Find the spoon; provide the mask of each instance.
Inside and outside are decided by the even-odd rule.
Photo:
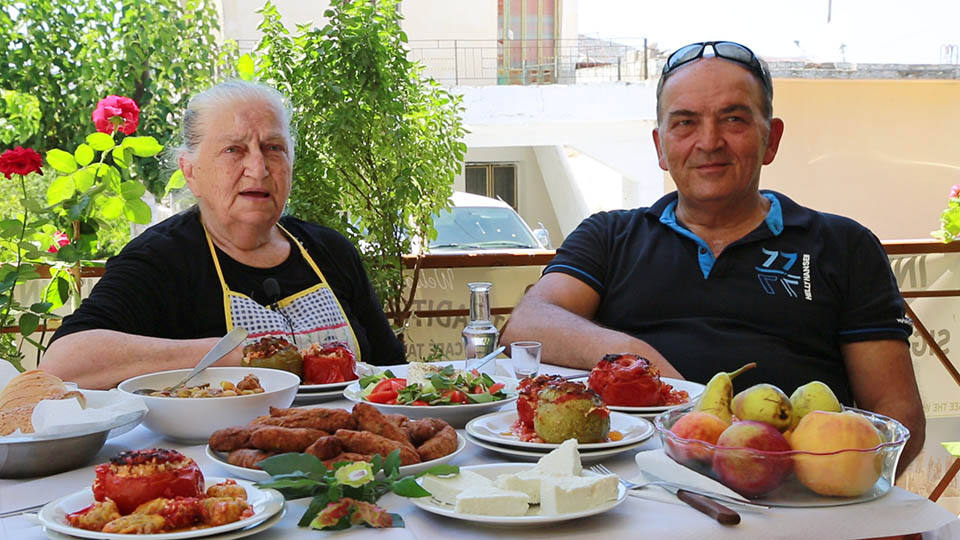
[[[504,346],[500,346],[492,352],[476,361],[476,363],[468,367],[465,366],[466,369],[471,370],[478,370],[505,350],[507,348]]]
[[[249,333],[241,327],[236,327],[223,337],[203,356],[194,369],[189,372],[187,376],[173,386],[167,388],[166,390],[171,392],[183,386],[194,377],[201,372],[229,353],[242,343]],[[132,391],[137,395],[149,395],[157,391],[146,387]]]

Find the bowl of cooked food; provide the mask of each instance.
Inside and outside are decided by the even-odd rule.
[[[267,368],[245,367],[212,367],[198,374],[183,388],[173,391],[166,390],[184,377],[190,370],[174,370],[142,375],[123,381],[117,388],[122,392],[132,394],[141,389],[156,389],[151,395],[141,395],[149,410],[143,422],[146,427],[170,439],[187,443],[204,443],[213,432],[226,425],[244,424],[259,416],[269,414],[270,407],[289,407],[296,395],[300,382],[300,377],[288,371]]]
[[[473,418],[499,409],[517,399],[516,380],[508,377],[492,377],[484,373],[464,370],[451,365],[439,365],[421,362],[412,362],[403,370],[386,369],[363,377],[345,388],[344,397],[358,403],[369,403],[386,414],[401,414],[413,419],[419,419],[433,417],[442,419],[457,428],[462,427]]]

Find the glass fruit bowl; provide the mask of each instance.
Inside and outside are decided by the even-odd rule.
[[[854,408],[845,408],[843,413],[823,413],[801,431],[797,440],[793,431],[785,434],[792,447],[801,445],[805,448],[817,447],[823,439],[832,439],[865,441],[864,449],[849,448],[826,452],[800,450],[766,451],[751,448],[714,445],[698,440],[681,437],[670,430],[678,420],[693,409],[689,406],[664,412],[655,418],[655,426],[666,455],[681,465],[707,476],[759,503],[775,506],[830,506],[856,503],[876,498],[886,493],[892,485],[900,454],[910,434],[900,422],[882,415]],[[757,429],[755,433],[746,433],[743,438],[772,436]],[[879,436],[871,435],[870,424]]]

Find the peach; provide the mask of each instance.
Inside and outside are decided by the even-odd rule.
[[[745,420],[734,423],[723,432],[718,439],[717,444],[721,448],[717,449],[712,464],[714,472],[723,484],[747,497],[758,497],[779,487],[790,472],[792,463],[790,456],[776,453],[791,451],[790,446],[780,431],[771,425],[763,422]]]
[[[706,411],[692,411],[683,415],[671,426],[670,431],[680,438],[704,442],[715,445],[719,436],[730,424],[714,414]],[[672,457],[682,463],[692,459],[708,464],[713,460],[713,449],[697,443],[685,443],[667,439],[668,450],[672,451]]]
[[[848,497],[857,496],[869,490],[876,482],[882,473],[882,456],[873,452],[848,451],[832,455],[809,455],[799,454],[794,456],[794,466],[797,477],[804,486],[820,495]],[[792,434],[791,443],[794,450],[819,453],[828,453],[851,449],[872,449],[882,443],[882,438],[878,430],[867,418],[852,411],[836,412],[812,411],[802,418]]]

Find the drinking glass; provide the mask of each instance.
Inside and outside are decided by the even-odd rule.
[[[510,345],[511,356],[515,377],[519,380],[523,378],[535,376],[538,372],[541,359],[542,350],[542,346],[540,342],[532,341],[518,341]]]

